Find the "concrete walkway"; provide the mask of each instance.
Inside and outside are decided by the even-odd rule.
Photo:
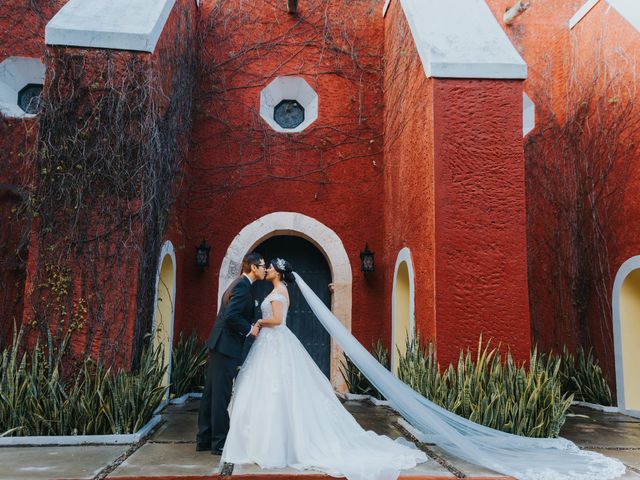
[[[301,472],[291,469],[261,471],[257,466],[227,466],[221,471],[218,457],[206,452],[196,452],[194,443],[198,405],[198,400],[191,400],[182,405],[172,405],[163,410],[163,422],[146,441],[131,446],[31,447],[0,447],[0,480],[81,479],[108,479],[129,480],[146,478],[192,480],[221,475],[232,475],[238,480],[255,480],[257,476],[268,475],[271,480],[303,476],[308,480],[323,474],[310,471]],[[621,459],[628,467],[624,480],[640,479],[640,420],[618,414],[607,414],[575,406],[561,434],[581,446]],[[411,470],[403,471],[401,478],[413,480],[464,478],[483,479],[504,479],[509,478],[450,456],[437,447],[428,445],[423,447],[432,460]],[[375,407],[366,402],[347,402],[346,405],[363,427],[394,438],[407,435],[396,424],[397,414],[385,407]]]

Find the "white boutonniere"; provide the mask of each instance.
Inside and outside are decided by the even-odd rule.
[[[258,301],[257,300],[254,301],[255,303],[256,308],[258,305]]]

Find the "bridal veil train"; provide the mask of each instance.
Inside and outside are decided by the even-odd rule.
[[[510,475],[521,480],[606,480],[622,475],[625,471],[624,465],[619,461],[594,452],[581,450],[573,443],[565,439],[544,439],[523,437],[495,430],[475,423],[441,408],[412,389],[383,367],[350,333],[306,284],[298,274],[294,273],[297,285],[316,316],[332,337],[367,378],[388,400],[393,407],[415,428],[421,432],[432,442],[455,456],[504,474]]]

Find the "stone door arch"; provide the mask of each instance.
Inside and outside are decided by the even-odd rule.
[[[277,235],[299,236],[311,242],[324,255],[330,268],[334,291],[331,303],[331,309],[333,313],[350,332],[351,328],[352,313],[352,270],[347,253],[341,240],[335,232],[320,222],[303,214],[292,212],[276,212],[266,215],[245,226],[233,240],[227,249],[220,269],[218,287],[218,308],[223,293],[230,283],[239,275],[242,257],[266,240]],[[346,387],[339,371],[340,362],[344,354],[336,342],[331,340],[330,379],[333,386],[340,391],[345,391]]]

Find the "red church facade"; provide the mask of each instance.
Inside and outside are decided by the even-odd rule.
[[[552,2],[533,6],[507,26],[501,16],[511,1],[468,2],[471,14],[458,25],[459,15],[431,2],[393,0],[389,2],[301,1],[297,12],[287,12],[286,2],[220,2],[180,0],[166,3],[166,12],[156,13],[157,46],[86,44],[64,31],[62,19],[73,12],[74,2],[61,2],[37,12],[14,2],[0,8],[0,22],[12,32],[0,34],[3,40],[22,36],[24,42],[3,42],[0,61],[15,57],[47,58],[44,83],[59,73],[52,59],[71,53],[96,64],[83,81],[88,87],[103,80],[99,63],[108,56],[118,66],[137,58],[160,93],[150,105],[165,116],[177,91],[175,72],[184,66],[185,48],[192,48],[196,63],[189,128],[179,172],[173,177],[175,199],[152,252],[157,261],[151,319],[140,323],[146,278],[137,255],[121,257],[120,280],[126,287],[128,306],[112,316],[113,322],[92,336],[79,329],[77,351],[102,352],[104,342],[123,343],[117,364],[131,362],[137,331],[164,325],[167,342],[193,330],[205,339],[213,323],[220,294],[238,271],[242,255],[285,237],[304,239],[295,255],[303,259],[318,251],[329,269],[333,292],[324,292],[334,313],[366,347],[379,338],[395,353],[413,328],[424,339],[434,339],[441,363],[456,361],[460,349],[475,348],[480,336],[510,349],[518,361],[526,360],[534,343],[552,347],[574,340],[553,338],[553,312],[545,300],[552,257],[532,257],[532,241],[545,227],[545,217],[531,218],[532,193],[526,177],[532,174],[525,157],[525,141],[540,130],[544,112],[557,111],[560,116],[569,78],[583,51],[576,46],[598,31],[600,19],[620,34],[605,45],[638,45],[638,32],[621,13],[609,12],[605,0],[594,6],[570,29],[568,23],[584,2]],[[38,116],[17,118],[2,117],[0,183],[28,192],[41,180],[32,165],[20,163],[16,150],[29,151],[42,129]],[[1,272],[13,311],[3,304],[4,329],[12,316],[25,325],[33,322],[32,298],[42,294],[37,278],[39,234],[36,217],[20,267]],[[611,258],[610,292],[619,266],[639,252],[640,244],[628,220],[635,215],[638,181],[631,180],[625,191],[624,213],[612,228],[620,244]],[[593,333],[594,343],[611,377],[618,378],[613,342],[615,313],[607,335]],[[536,129],[523,135],[523,92],[535,100],[543,90],[551,100],[549,105],[536,104]],[[340,348],[330,345],[330,376],[336,387],[342,388],[339,372]],[[360,272],[360,253],[367,245],[375,254],[375,272]],[[204,240],[210,247],[209,268],[195,266],[195,248]],[[19,244],[22,230],[2,228],[12,245]],[[129,239],[144,251],[144,224]],[[116,298],[119,290],[94,283],[109,292],[104,298]],[[311,279],[317,273],[313,264],[303,264]],[[0,207],[8,206],[7,194],[0,191]],[[457,39],[447,45],[447,30]],[[621,321],[629,333],[633,322]]]

